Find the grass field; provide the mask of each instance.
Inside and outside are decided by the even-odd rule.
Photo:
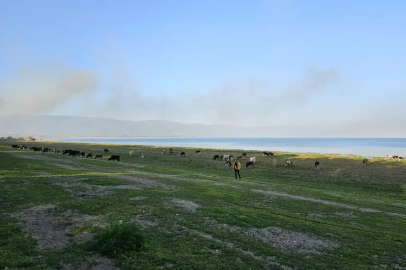
[[[203,149],[201,155],[196,155],[193,148],[176,148],[178,155],[168,155],[168,148],[140,146],[54,143],[26,143],[26,145],[80,150],[97,154],[107,147],[111,153],[121,155],[121,162],[106,161],[109,155],[104,155],[103,160],[88,159],[51,153],[34,155],[33,151],[12,149],[10,143],[0,145],[0,269],[245,269],[406,269],[406,162],[387,161],[376,157],[367,165],[362,165],[362,157],[346,157],[335,155],[276,153],[277,167],[272,167],[272,157],[265,157],[259,152],[247,152],[247,156],[256,156],[258,160],[255,168],[245,168],[246,159],[242,159],[241,180],[235,180],[233,171],[225,166],[225,162],[212,160],[214,154],[240,155],[242,151]],[[118,251],[112,259],[89,249],[94,240],[93,236],[112,224],[129,224],[135,224],[140,228],[145,242],[140,250]],[[289,159],[293,161],[293,167],[284,167],[283,162]],[[313,169],[316,160],[321,163],[320,171]],[[132,148],[136,153],[130,157],[128,153]],[[167,155],[161,155],[161,149],[167,149]],[[180,151],[186,151],[186,157],[180,157]],[[139,157],[142,151],[145,156],[144,160]]]

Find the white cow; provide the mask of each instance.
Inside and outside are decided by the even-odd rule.
[[[163,151],[162,149],[162,154],[163,156],[166,152],[165,148]]]
[[[132,151],[129,151],[129,155],[132,156],[133,153],[134,155],[134,150],[130,150]]]
[[[249,160],[250,162],[254,162],[255,164],[256,160],[256,157],[250,157]]]
[[[141,154],[140,158],[144,158],[144,153],[141,153]]]

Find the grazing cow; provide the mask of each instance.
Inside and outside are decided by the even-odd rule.
[[[221,158],[223,161],[228,161],[229,159],[229,155],[222,155]]]
[[[230,162],[233,162],[234,159],[233,156],[230,156],[229,159]]]
[[[363,159],[362,162],[363,165],[365,165],[370,162],[369,161],[368,159]]]
[[[184,157],[185,157],[186,153],[185,152],[181,152],[180,155]]]
[[[255,163],[256,161],[256,157],[251,157],[250,156],[249,161]]]
[[[403,160],[404,158],[400,156],[398,158],[399,160]]]
[[[108,149],[104,149],[104,153],[108,153],[110,151]]]
[[[274,167],[277,165],[277,160],[275,159],[273,159],[272,163]]]
[[[315,169],[319,170],[320,166],[320,162],[316,161],[315,164]]]
[[[132,151],[129,151],[129,154],[131,157],[134,152],[134,150],[130,150]]]
[[[393,155],[387,155],[386,158],[386,160],[393,159]]]
[[[263,155],[265,156],[269,156],[271,155],[267,152],[263,152]]]
[[[18,145],[12,145],[12,148],[18,148]]]
[[[246,153],[242,153],[242,156],[246,157]]]
[[[141,153],[141,154],[140,158],[144,158],[144,153]]]
[[[42,153],[43,151],[43,155],[45,152],[49,152],[52,150],[48,148],[43,148]]]
[[[399,157],[400,156],[394,155],[393,158],[394,160],[398,161]]]
[[[35,154],[38,152],[42,152],[42,147],[32,147],[29,149],[34,151],[34,155]]]
[[[236,157],[238,158],[236,159],[241,159],[242,157],[242,155],[240,155]]]
[[[170,148],[169,152],[170,154],[174,154],[174,152],[172,148]]]
[[[62,151],[63,155],[71,154],[70,153],[74,150],[67,149],[69,150],[64,150]]]
[[[286,161],[285,166],[293,166],[293,162],[291,160],[287,160],[289,161]]]
[[[249,161],[246,163],[246,167],[250,166],[254,167],[254,165],[255,163],[251,161]]]
[[[96,154],[95,158],[93,159],[98,159],[96,158],[102,159],[103,157],[103,155],[101,154]]]
[[[166,154],[166,150],[164,148],[162,151],[162,155]]]
[[[230,169],[232,166],[232,162],[231,161],[227,161],[226,163],[226,167],[227,165]]]
[[[201,152],[202,151],[198,150],[197,149],[196,154],[201,154]]]
[[[219,160],[220,158],[220,156],[218,155],[214,155],[213,160]]]
[[[75,156],[73,157],[81,155],[81,152],[76,150],[73,150],[67,155],[71,156]]]
[[[90,153],[86,155],[86,158],[92,158],[93,157],[92,153]]]
[[[115,160],[119,162],[120,160],[120,156],[118,155],[113,155],[107,160],[111,161],[109,160],[115,161]]]
[[[85,157],[86,153],[85,155],[85,152],[80,152],[80,156],[83,157]]]

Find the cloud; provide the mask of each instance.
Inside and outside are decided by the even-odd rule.
[[[73,98],[83,93],[96,90],[99,81],[96,72],[88,69],[69,68],[61,64],[55,64],[40,68],[20,68],[16,69],[15,76],[11,79],[0,81],[0,115],[21,114],[33,114],[50,113]]]

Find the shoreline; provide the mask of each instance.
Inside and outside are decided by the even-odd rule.
[[[261,152],[265,151],[269,152],[289,154],[307,154],[322,155],[331,156],[352,157],[375,158],[385,158],[387,155],[366,155],[350,153],[342,153],[331,151],[317,151],[315,147],[312,147],[315,151],[304,151],[288,149],[293,147],[287,147],[284,149],[279,148],[281,147],[267,148],[264,147],[259,149],[259,147],[255,148],[251,148],[247,147],[243,148],[235,147],[213,147],[209,146],[187,145],[187,143],[180,144],[172,144],[168,142],[164,144],[155,144],[147,143],[143,144],[135,143],[124,142],[120,143],[114,142],[95,142],[63,141],[47,140],[37,141],[43,143],[51,143],[55,144],[59,143],[64,144],[73,144],[96,145],[123,146],[131,147],[135,147],[162,148],[179,148],[195,150],[226,151],[257,152]]]

